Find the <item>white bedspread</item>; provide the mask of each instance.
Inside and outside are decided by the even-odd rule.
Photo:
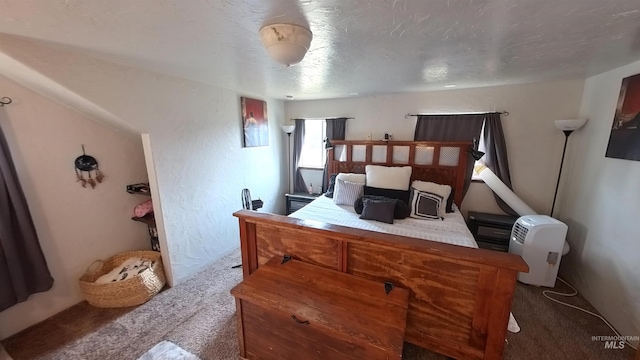
[[[416,238],[475,248],[478,247],[461,214],[457,209],[454,213],[446,214],[444,221],[432,221],[409,218],[394,221],[394,225],[376,221],[359,219],[359,215],[355,211],[352,206],[346,206],[336,205],[333,200],[324,196],[320,196],[312,202],[289,216],[305,220],[314,220],[336,225]]]

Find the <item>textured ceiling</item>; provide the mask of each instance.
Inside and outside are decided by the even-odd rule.
[[[300,99],[343,97],[357,93],[361,95],[439,89],[448,84],[466,87],[582,77],[600,72],[640,59],[640,0],[489,0],[389,1],[301,0],[102,0],[0,0],[0,32],[43,40],[80,52],[120,63],[149,69],[244,92],[283,98],[288,94]],[[261,44],[257,31],[264,25],[277,22],[288,22],[309,26],[314,36],[309,53],[299,65],[287,68],[272,62]]]

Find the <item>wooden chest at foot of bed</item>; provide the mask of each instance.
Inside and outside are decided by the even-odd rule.
[[[385,284],[294,260],[283,262],[281,258],[273,258],[232,290],[236,300],[240,357],[248,359],[319,359],[323,360],[358,359],[401,359],[407,312],[409,291],[401,288],[385,288]]]

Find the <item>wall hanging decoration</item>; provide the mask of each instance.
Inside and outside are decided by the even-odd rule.
[[[74,162],[76,175],[77,177],[77,182],[80,182],[82,187],[86,188],[88,183],[93,190],[96,187],[97,183],[101,183],[103,181],[104,177],[99,168],[97,160],[93,157],[89,155],[86,155],[84,145],[82,147],[83,155],[76,158]]]
[[[244,147],[269,146],[269,134],[267,110],[267,104],[265,101],[241,97],[241,107],[243,128],[244,140]]]
[[[606,157],[631,160],[640,161],[640,73],[623,79],[614,117],[609,141],[606,153]]]

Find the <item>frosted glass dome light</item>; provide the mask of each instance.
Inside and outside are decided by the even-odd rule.
[[[582,127],[586,123],[587,119],[564,119],[560,120],[555,120],[555,127],[562,131],[573,131],[578,129]]]
[[[289,66],[294,65],[302,61],[310,45],[312,38],[312,34],[310,30],[301,26],[290,24],[272,24],[260,28],[260,37],[271,58],[277,62]]]
[[[290,134],[295,130],[295,125],[281,125],[282,129],[285,133]]]

